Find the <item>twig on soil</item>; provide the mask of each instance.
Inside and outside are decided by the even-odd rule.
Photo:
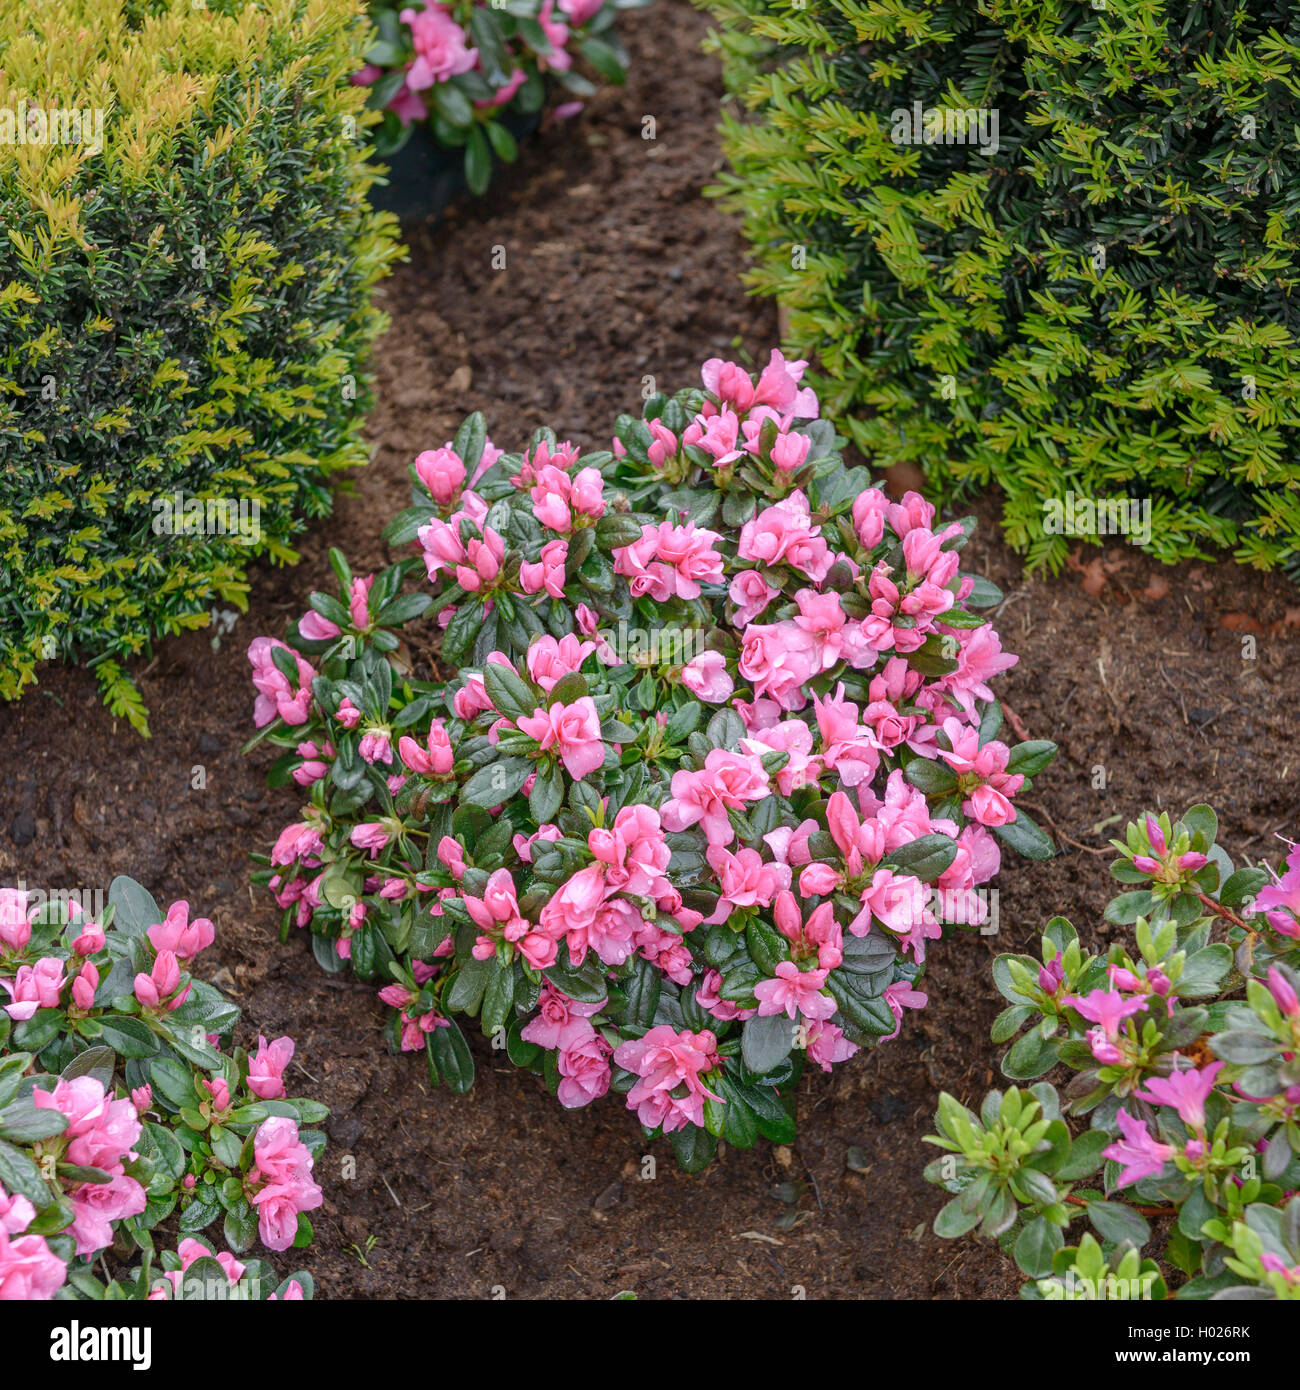
[[[1107,847],[1102,849],[1085,846],[1064,833],[1049,812],[1040,804],[1022,800],[1020,804],[1024,805],[1026,809],[1041,815],[1060,839],[1066,843],[1082,851],[1093,855],[1102,856],[1108,855],[1113,852]]]
[[[381,1180],[398,1209],[404,1206],[384,1176],[380,1174]]]
[[[1010,724],[1019,741],[1024,742],[1029,741],[1029,736],[1022,721],[1016,712],[1010,705],[1003,701],[1001,704],[1002,712]]]
[[[1023,588],[1014,591],[1010,594],[1003,598],[1002,602],[994,609],[991,615],[993,620],[1000,620],[1003,611],[1013,602],[1017,599],[1028,596],[1029,590]]]
[[[1165,683],[1178,698],[1182,719],[1185,727],[1189,726],[1189,721],[1185,703],[1181,689],[1175,686],[1165,671],[1162,663],[1158,663],[1158,670]]]
[[[796,1144],[795,1151],[799,1156],[810,1182],[815,1195],[819,1211],[825,1214],[819,1187],[814,1173],[805,1156],[800,1145]]]

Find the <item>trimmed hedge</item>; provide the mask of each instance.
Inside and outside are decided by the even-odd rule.
[[[399,254],[390,217],[372,212],[365,195],[379,171],[367,162],[365,94],[348,82],[370,38],[362,0],[208,0],[62,0],[62,4],[11,8],[0,20],[0,684],[0,696],[13,699],[34,679],[38,662],[80,652],[95,665],[111,705],[147,733],[143,705],[118,664],[160,636],[205,624],[215,602],[244,606],[246,562],[259,553],[292,561],[289,539],[305,520],[329,511],[331,475],[368,459],[359,426],[367,397],[365,357],[384,320],[369,304],[371,288]],[[166,498],[258,504],[260,535],[250,544],[238,534],[160,534]],[[77,142],[78,127],[53,123],[57,111],[87,113]]]
[[[1045,531],[1045,502],[1066,497],[1151,499],[1151,553],[1166,562],[1230,548],[1243,563],[1300,574],[1300,493],[1297,324],[1300,85],[1300,19],[1291,5],[1251,2],[1064,4],[1054,0],[980,0],[976,3],[858,3],[854,0],[700,0],[718,20],[729,87],[752,115],[724,121],[731,168],[718,190],[742,211],[758,262],[749,283],[789,308],[788,353],[813,358],[824,407],[876,464],[918,463],[944,498],[996,483],[1004,490],[1006,536],[1036,564],[1059,568],[1074,541]],[[909,119],[916,103],[950,117],[952,138],[926,143]],[[971,109],[998,116],[981,142],[959,113]]]

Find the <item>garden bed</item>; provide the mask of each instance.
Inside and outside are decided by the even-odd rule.
[[[332,522],[311,531],[297,570],[256,569],[251,610],[213,651],[210,631],[170,641],[137,673],[155,733],[145,744],[103,709],[90,672],[50,669],[23,702],[7,710],[1,758],[0,881],[44,888],[104,887],[119,872],[149,883],[160,900],[189,897],[218,927],[209,967],[260,1032],[292,1034],[299,1046],[292,1085],[331,1106],[316,1243],[306,1257],[321,1297],[521,1297],[788,1297],[801,1284],[809,1297],[1005,1297],[1015,1293],[1016,1273],[993,1247],[946,1247],[929,1228],[943,1197],[921,1177],[936,1098],[944,1088],[969,1102],[996,1081],[988,1028],[999,1007],[987,973],[994,949],[1024,949],[1050,915],[1066,914],[1090,945],[1104,939],[1106,839],[1145,806],[1215,805],[1230,854],[1278,857],[1274,834],[1300,827],[1294,669],[1300,657],[1300,596],[1286,582],[1226,565],[1159,569],[1127,546],[1086,550],[1061,578],[1029,578],[996,538],[996,507],[983,503],[971,566],[1004,588],[998,631],[1021,660],[998,690],[1031,734],[1053,734],[1062,750],[1026,805],[1062,847],[1046,866],[1007,856],[999,881],[1000,937],[958,936],[931,951],[926,1011],[907,1014],[895,1045],[802,1083],[799,1148],[727,1153],[702,1176],[681,1175],[666,1143],[655,1145],[656,1180],[639,1178],[644,1141],[618,1106],[568,1112],[476,1038],[479,1082],[464,1098],[428,1088],[421,1058],[383,1054],[378,1033],[385,1011],[371,986],[321,973],[302,933],[279,945],[274,904],[248,887],[248,850],[264,848],[295,811],[297,795],[263,789],[264,759],[238,754],[253,727],[245,650],[253,635],[279,633],[326,577],[325,547],[338,544],[358,566],[383,563],[378,526],[403,505],[412,456],[446,441],[465,412],[482,409],[496,442],[516,448],[539,423],[596,448],[619,411],[639,412],[643,376],[673,391],[711,355],[764,357],[777,336],[773,312],[738,288],[739,234],[698,191],[716,172],[718,72],[697,50],[705,24],[686,4],[667,1],[625,19],[633,71],[627,88],[601,92],[574,129],[541,136],[480,202],[456,207],[435,230],[410,233],[411,256],[380,293],[394,326],[379,348],[378,404],[368,423],[376,457]],[[642,140],[642,116],[655,116],[657,139]],[[344,1154],[356,1156],[356,1179],[340,1177]]]

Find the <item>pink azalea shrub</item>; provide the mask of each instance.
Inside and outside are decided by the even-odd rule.
[[[1217,841],[1218,817],[1202,804],[1177,819],[1152,813],[1129,825],[1110,873],[1126,888],[1105,910],[1106,921],[1134,930],[1102,956],[1084,951],[1071,924],[1055,917],[1043,933],[1041,960],[1025,955],[998,956],[993,980],[1009,1003],[992,1030],[996,1043],[1015,1038],[1002,1063],[1004,1075],[1026,1083],[1063,1063],[1077,1074],[1062,1091],[1045,1082],[988,1093],[977,1116],[948,1094],[941,1097],[935,1143],[950,1153],[927,1168],[927,1177],[955,1194],[935,1219],[936,1232],[952,1238],[971,1231],[1000,1240],[1030,1280],[1021,1291],[1027,1298],[1163,1298],[1300,1299],[1300,849],[1291,845],[1285,874],[1254,866],[1236,868]],[[1067,1231],[1076,1220],[1092,1227],[1067,1246]],[[1072,1133],[1067,1117],[1087,1117],[1091,1127]]]
[[[597,87],[580,67],[617,86],[625,81],[627,58],[614,30],[618,10],[643,6],[649,0],[523,0],[506,7],[481,0],[416,1],[407,7],[372,3],[371,14],[377,32],[352,82],[372,88],[368,105],[383,111],[384,119],[375,139],[381,157],[400,149],[416,125],[426,125],[436,145],[463,151],[466,180],[472,194],[485,192],[495,159],[510,161],[517,155],[514,132],[549,106],[546,115],[555,121],[577,113]]]
[[[291,925],[309,927],[319,960],[378,982],[393,1048],[425,1050],[432,1076],[459,1090],[471,1084],[474,1063],[455,1016],[468,1015],[572,1108],[618,1092],[648,1132],[668,1134],[687,1167],[706,1163],[720,1136],[739,1145],[794,1136],[793,1091],[805,1060],[824,1071],[899,1031],[904,1011],[926,1004],[919,982],[930,946],[950,926],[982,923],[1003,847],[1046,858],[1053,847],[1017,799],[1056,751],[1048,741],[1005,744],[990,682],[1015,662],[979,610],[999,601],[996,588],[959,569],[970,521],[941,522],[917,494],[892,502],[861,469],[847,470],[798,363],[776,354],[756,378],[733,363],[707,362],[701,388],[649,401],[644,419],[621,418],[612,450],[587,453],[541,429],[521,454],[502,454],[473,416],[451,442],[420,454],[411,470],[412,502],[385,534],[416,554],[362,581],[332,552],[341,597],[319,592],[283,642],[252,643],[258,737],[283,749],[270,780],[304,789],[302,814],[281,832],[263,875]],[[423,615],[441,643],[437,670],[416,674],[402,628]]]
[[[291,1039],[259,1037],[256,1053],[228,1047],[239,1011],[213,987],[191,976],[190,966],[215,938],[212,923],[178,901],[163,914],[140,885],[120,877],[110,886],[107,910],[98,922],[63,901],[34,907],[24,890],[0,888],[0,1050],[0,1299],[223,1297],[205,1263],[186,1292],[155,1269],[154,1228],[176,1216],[183,1237],[177,1257],[162,1256],[165,1276],[212,1254],[192,1238],[220,1218],[227,1251],[215,1258],[242,1298],[277,1287],[264,1261],[237,1261],[259,1241],[274,1252],[308,1243],[311,1227],[305,1214],[323,1201],[311,1169],[325,1136],[298,1126],[325,1117],[325,1106],[286,1095],[285,1074],[295,1049]],[[143,1262],[128,1276],[102,1283],[100,1260],[124,1248],[140,1250]],[[296,1296],[312,1286],[299,1272]]]

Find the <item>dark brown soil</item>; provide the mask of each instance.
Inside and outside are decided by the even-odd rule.
[[[481,408],[498,443],[515,448],[541,422],[587,446],[603,447],[617,412],[638,410],[644,376],[676,390],[708,355],[739,351],[763,358],[777,337],[773,312],[737,289],[742,247],[733,225],[698,193],[717,168],[717,67],[696,50],[705,23],[681,0],[665,0],[626,23],[635,60],[628,87],[595,99],[576,127],[542,136],[485,200],[410,238],[411,257],[382,292],[395,326],[380,347],[374,462],[330,523],[306,538],[299,568],[254,572],[252,610],[215,651],[208,632],[169,641],[139,674],[155,732],[148,744],[108,716],[85,670],[56,671],[1,718],[0,882],[103,888],[119,872],[141,879],[163,902],[185,896],[219,927],[207,967],[245,1009],[245,1035],[291,1033],[299,1043],[297,1089],[332,1106],[316,1244],[305,1256],[323,1297],[609,1298],[625,1289],[652,1298],[915,1298],[1009,1297],[1018,1281],[995,1247],[938,1241],[929,1229],[943,1196],[921,1178],[937,1092],[976,1100],[996,1078],[988,1028],[999,1007],[988,969],[995,950],[1024,948],[1047,917],[1063,912],[1094,945],[1105,940],[1106,838],[1143,807],[1215,803],[1231,853],[1276,854],[1275,833],[1300,827],[1295,700],[1300,596],[1283,581],[1225,565],[1158,570],[1123,546],[1058,579],[1029,578],[996,538],[996,507],[983,503],[973,565],[1003,585],[1002,639],[1022,660],[1000,688],[1031,735],[1057,737],[1062,754],[1028,798],[1063,850],[1048,866],[1008,861],[999,881],[1001,939],[960,936],[932,952],[930,1006],[880,1051],[803,1083],[799,1148],[726,1153],[702,1176],[680,1175],[665,1144],[654,1149],[658,1175],[644,1179],[641,1130],[615,1100],[570,1113],[476,1040],[480,1079],[466,1098],[431,1090],[419,1055],[388,1057],[378,1041],[383,1010],[370,987],[324,976],[301,934],[280,945],[275,907],[249,887],[247,852],[265,849],[297,808],[293,794],[263,790],[264,759],[238,756],[253,727],[244,648],[257,633],[279,634],[325,577],[324,548],[336,543],[361,567],[384,560],[377,533],[406,499],[405,468],[416,451],[445,443],[464,413]],[[643,115],[657,119],[657,140],[641,139]],[[491,268],[495,247],[506,248],[506,269]]]

